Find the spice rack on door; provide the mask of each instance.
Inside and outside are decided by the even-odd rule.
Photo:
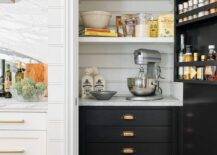
[[[187,2],[187,0],[176,0],[175,3],[175,37],[174,52],[175,50],[174,57],[174,81],[177,82],[189,83],[202,84],[217,84],[217,80],[206,80],[204,77],[204,80],[190,79],[180,79],[179,72],[179,67],[202,67],[205,69],[206,66],[217,66],[217,60],[202,61],[182,62],[178,62],[178,57],[180,50],[180,42],[181,42],[180,38],[181,34],[184,34],[185,38],[185,45],[192,45],[193,48],[192,51],[197,53],[200,55],[207,55],[208,53],[208,45],[213,44],[217,47],[217,41],[216,32],[215,34],[217,27],[217,12],[199,17],[195,19],[184,21],[180,23],[179,20],[180,19],[184,17],[189,16],[196,14],[197,14],[202,11],[208,10],[212,8],[217,8],[217,2],[211,3],[184,13],[180,14],[179,14],[178,10],[178,6],[180,3]]]

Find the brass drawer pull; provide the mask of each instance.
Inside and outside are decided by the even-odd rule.
[[[3,153],[7,154],[8,153],[21,153],[19,154],[24,153],[25,153],[25,150],[24,149],[20,149],[14,150],[16,149],[6,150],[1,150],[0,148],[0,154]]]
[[[132,114],[124,114],[122,117],[123,120],[135,120],[135,116]]]
[[[0,120],[0,123],[3,124],[21,124],[25,123],[25,120],[21,119],[19,120]]]
[[[123,137],[134,137],[135,135],[134,131],[123,131],[122,134]]]
[[[135,153],[135,149],[131,147],[127,148],[123,148],[122,151],[123,154],[134,154]]]

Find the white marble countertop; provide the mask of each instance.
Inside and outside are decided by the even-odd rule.
[[[48,109],[48,102],[26,102],[18,101],[14,99],[3,99],[5,98],[1,99],[0,97],[0,112],[33,112],[42,113],[46,113]]]
[[[109,100],[105,100],[87,99],[80,99],[79,102],[79,106],[183,106],[183,103],[179,100],[171,96],[164,96],[164,98],[160,100],[148,101],[132,101],[126,100],[126,97],[113,97],[113,98]]]

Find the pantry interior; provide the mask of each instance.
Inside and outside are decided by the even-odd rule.
[[[133,54],[134,50],[142,48],[148,49],[157,50],[161,53],[161,61],[160,66],[162,70],[162,77],[165,77],[160,82],[160,86],[163,90],[163,95],[167,96],[174,95],[181,99],[182,99],[182,93],[181,88],[182,84],[173,82],[174,60],[174,36],[164,37],[150,37],[148,35],[143,37],[91,37],[81,36],[78,38],[79,46],[79,78],[81,81],[81,78],[84,73],[85,68],[94,66],[99,68],[100,73],[104,76],[106,83],[106,90],[110,90],[117,91],[117,96],[129,95],[130,93],[127,87],[127,77],[130,77],[136,75],[138,71],[138,66],[134,65]],[[148,0],[143,1],[139,0],[130,1],[124,0],[117,1],[109,0],[97,1],[99,0],[79,0],[79,13],[96,10],[111,12],[112,16],[111,21],[109,27],[115,27],[116,21],[116,16],[121,16],[127,14],[133,14],[144,13],[152,16],[156,16],[168,14],[174,14],[174,2],[170,0],[162,0],[164,1],[156,0],[152,1]],[[178,90],[173,92],[174,88],[180,88],[180,93]],[[81,17],[80,19],[80,25],[81,23]]]

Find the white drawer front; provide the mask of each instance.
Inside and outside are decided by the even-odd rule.
[[[36,130],[46,130],[47,118],[46,113],[0,113],[0,130]]]
[[[46,132],[44,131],[1,131],[0,134],[0,155],[46,155]]]

